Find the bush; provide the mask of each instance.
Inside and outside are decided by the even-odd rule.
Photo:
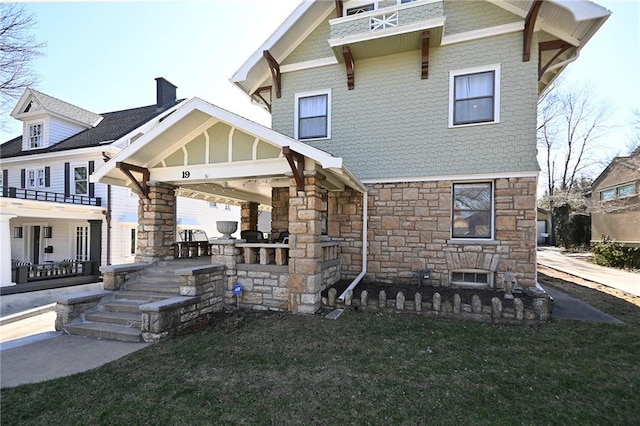
[[[640,269],[640,247],[627,247],[617,242],[613,241],[609,237],[604,237],[602,241],[596,244],[593,249],[594,258],[594,262],[599,265],[604,266],[631,269]]]

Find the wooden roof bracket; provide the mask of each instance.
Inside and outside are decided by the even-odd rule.
[[[546,71],[554,62],[559,56],[572,46],[572,45],[562,40],[552,40],[554,41],[539,42],[538,61],[538,80],[540,80]],[[559,50],[543,67],[542,62],[542,52],[550,50]]]
[[[335,0],[336,10],[336,18],[339,18],[343,16],[343,10],[344,12],[343,5],[343,1],[341,0]]]
[[[279,65],[278,63],[268,50],[264,50],[263,55],[267,61],[271,72],[273,83],[275,87],[276,94],[276,98],[281,98],[281,75]]]
[[[535,24],[538,14],[540,8],[544,0],[535,0],[530,9],[525,20],[525,23],[523,35],[523,62],[527,62],[530,60],[530,56],[532,40]]]
[[[423,31],[422,36],[422,51],[421,72],[421,79],[428,79],[429,52],[430,35],[430,31],[426,30],[428,31]]]
[[[149,188],[147,183],[150,178],[150,171],[146,168],[127,163],[121,162],[116,162],[116,168],[121,170],[136,186],[145,198],[149,198]],[[133,172],[142,174],[142,181],[137,180],[132,173]]]
[[[270,86],[262,86],[264,87],[260,87],[256,90],[253,92],[252,96],[259,98],[264,104],[267,108],[270,113],[271,113],[271,93],[272,87]],[[262,92],[269,91],[269,100],[268,102],[262,94]]]
[[[290,166],[293,173],[294,178],[296,182],[296,186],[298,191],[304,191],[304,156],[296,151],[291,150],[289,146],[284,146],[282,149],[283,154],[287,160]]]
[[[354,74],[355,64],[349,46],[343,46],[342,50],[343,58],[344,56],[347,78],[348,90],[354,90],[354,80],[355,82]]]

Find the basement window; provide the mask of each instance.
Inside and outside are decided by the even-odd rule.
[[[451,274],[450,281],[452,285],[465,286],[490,287],[492,286],[492,275],[488,271],[478,270],[462,270],[460,271],[452,271]]]

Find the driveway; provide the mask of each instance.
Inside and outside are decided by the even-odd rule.
[[[544,266],[590,281],[623,291],[636,296],[640,296],[640,273],[629,272],[613,268],[604,267],[594,264],[587,260],[584,255],[568,253],[561,249],[553,247],[539,247],[537,253],[537,263]]]

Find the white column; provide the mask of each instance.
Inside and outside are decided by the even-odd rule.
[[[4,214],[0,214],[0,270],[0,286],[8,286],[15,285],[11,278],[11,238],[10,219],[17,217],[16,215]]]

